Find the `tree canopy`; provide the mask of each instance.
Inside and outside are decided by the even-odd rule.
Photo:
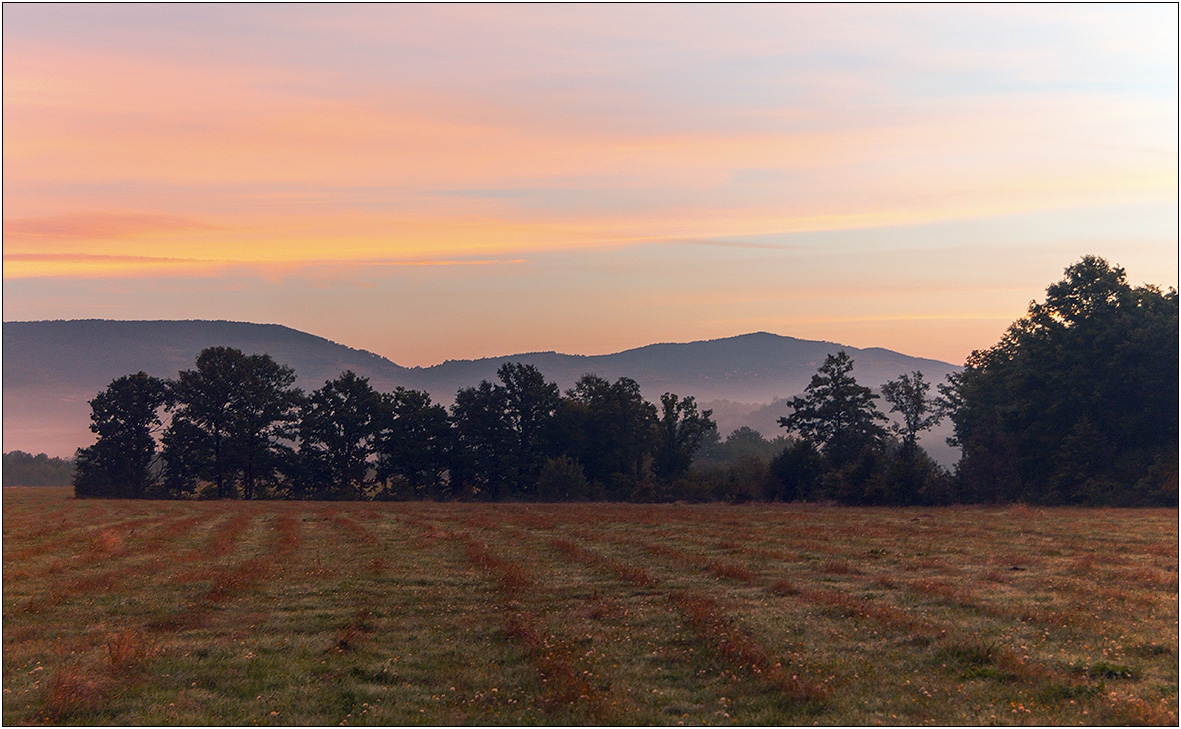
[[[674,393],[665,393],[661,398],[661,409],[657,426],[657,443],[652,468],[657,477],[669,480],[685,476],[688,472],[695,456],[710,435],[716,436],[716,424],[711,420],[712,410],[698,411],[694,397],[680,399]]]
[[[941,387],[955,427],[955,441],[964,451],[959,471],[962,496],[971,500],[1003,501],[1022,500],[1038,503],[1177,504],[1178,373],[1178,304],[1176,291],[1128,285],[1125,271],[1096,256],[1087,256],[1066,269],[1064,279],[1048,287],[1044,303],[1031,302],[1027,315],[1010,326],[997,346],[971,354],[963,371]]]
[[[902,424],[892,424],[890,430],[902,438],[904,450],[911,454],[916,447],[918,434],[935,426],[941,421],[944,415],[936,400],[929,397],[930,383],[926,382],[920,370],[909,374],[904,373],[895,379],[883,384],[881,389],[883,398],[891,405],[890,412],[899,412],[903,420]]]
[[[886,432],[877,422],[887,420],[872,402],[879,397],[870,388],[859,385],[852,375],[853,360],[842,350],[837,353],[828,355],[801,396],[793,397],[788,404],[794,410],[791,414],[779,419],[779,425],[813,443],[834,466],[841,466],[855,458],[867,447],[871,445]]]
[[[367,378],[360,377],[351,371],[346,371],[306,398],[302,406],[299,427],[299,460],[305,487],[318,497],[363,498],[370,467],[370,457],[376,451],[378,432],[383,419],[381,396],[371,387]]]
[[[169,483],[179,491],[190,490],[198,479],[213,482],[219,499],[235,495],[239,488],[243,498],[254,499],[258,484],[272,480],[281,466],[293,458],[291,447],[303,394],[294,387],[295,375],[291,368],[278,364],[268,355],[247,355],[230,347],[209,347],[197,356],[196,369],[181,371],[172,386],[169,407],[174,414],[164,438],[164,456]]]
[[[154,435],[161,425],[159,411],[166,403],[168,395],[165,383],[142,372],[118,378],[89,402],[92,409],[90,429],[99,436],[96,443],[77,452],[74,479],[75,493],[80,496],[141,498],[150,495],[158,477],[155,467],[157,445]]]

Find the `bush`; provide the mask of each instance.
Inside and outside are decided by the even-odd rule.
[[[821,478],[824,472],[823,458],[814,446],[806,441],[800,440],[794,442],[772,459],[769,465],[768,498],[786,502],[819,498]]]
[[[539,476],[537,486],[537,496],[539,501],[586,501],[591,495],[591,489],[582,467],[578,461],[567,456],[546,459]]]

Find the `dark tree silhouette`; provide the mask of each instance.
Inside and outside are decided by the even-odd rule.
[[[773,499],[788,502],[818,497],[824,469],[823,458],[812,443],[806,440],[795,440],[770,461],[769,466],[771,485],[769,497]]]
[[[446,409],[442,405],[432,404],[430,395],[426,391],[409,390],[399,387],[392,393],[384,395],[383,421],[379,430],[377,444],[376,479],[389,488],[391,479],[398,480],[403,489],[395,487],[391,494],[404,498],[443,498],[452,494],[445,488],[452,432]]]
[[[548,438],[560,397],[558,385],[546,381],[541,373],[535,366],[516,363],[505,363],[497,371],[507,401],[506,416],[508,424],[514,435],[512,455],[516,477],[515,494],[529,499],[536,496],[536,485],[543,465],[550,456]]]
[[[253,499],[260,483],[272,481],[280,464],[291,460],[291,447],[285,442],[294,439],[302,393],[294,388],[295,374],[291,368],[278,364],[268,355],[245,355],[239,350],[226,347],[209,347],[198,355],[195,370],[182,371],[173,385],[173,419],[164,439],[164,456],[170,480],[175,485],[190,485],[197,479],[214,483],[216,498],[234,497],[240,476],[242,498]]]
[[[840,467],[858,457],[865,448],[874,444],[885,432],[876,422],[886,420],[885,416],[877,410],[873,402],[878,396],[867,387],[860,386],[851,374],[853,362],[843,350],[834,355],[828,355],[801,396],[794,397],[788,403],[794,412],[778,421],[781,426],[811,442],[820,449],[832,467]]]
[[[77,452],[74,479],[75,494],[80,497],[119,497],[142,498],[147,496],[158,479],[154,469],[157,446],[154,435],[161,425],[159,411],[167,401],[167,389],[164,382],[142,372],[118,378],[91,401],[91,430],[99,436],[96,444]]]
[[[917,444],[918,434],[935,426],[942,420],[944,413],[939,407],[936,399],[927,397],[931,384],[926,382],[921,371],[916,371],[910,374],[903,374],[891,381],[884,383],[881,389],[883,398],[891,405],[890,412],[900,412],[904,422],[900,424],[891,424],[891,430],[902,439],[903,451],[904,456],[913,454]]]
[[[645,460],[651,452],[655,436],[656,408],[642,398],[639,385],[633,379],[621,377],[614,383],[593,374],[585,374],[567,393],[558,429],[564,436],[567,454],[581,464],[588,479],[605,488],[606,498],[624,499],[643,473]]]
[[[299,457],[307,488],[317,497],[361,499],[365,494],[371,455],[375,452],[378,429],[385,419],[382,410],[385,405],[381,397],[369,384],[369,380],[350,371],[346,371],[309,395],[302,408],[299,430]]]
[[[662,407],[657,425],[656,446],[652,466],[652,470],[657,477],[667,481],[685,476],[688,472],[696,454],[711,433],[716,436],[716,424],[711,420],[712,410],[698,411],[694,397],[679,398],[674,393],[665,393],[661,398]]]
[[[1025,317],[1012,324],[997,346],[971,354],[964,370],[940,388],[955,426],[955,442],[964,449],[960,467],[961,498],[994,501],[1025,500],[1038,503],[1177,504],[1178,376],[1178,304],[1176,291],[1163,292],[1152,286],[1133,288],[1127,283],[1125,271],[1096,256],[1087,256],[1066,269],[1064,279],[1048,287],[1045,303],[1032,302]]]
[[[507,415],[509,403],[505,390],[485,380],[478,386],[459,390],[451,410],[454,433],[450,472],[453,488],[479,499],[494,500],[508,495],[516,480],[514,450],[517,438]]]

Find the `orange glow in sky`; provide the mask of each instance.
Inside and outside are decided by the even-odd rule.
[[[1177,285],[1177,6],[647,6],[5,5],[4,11],[4,318],[211,318],[280,323],[380,353],[403,365],[548,349],[591,355],[659,341],[702,339],[762,330],[961,362],[972,349],[986,347],[1074,260],[1093,252],[1125,267],[1134,283]]]

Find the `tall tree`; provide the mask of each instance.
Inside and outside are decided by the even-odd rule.
[[[628,497],[623,488],[626,481],[633,486],[643,473],[645,460],[651,453],[654,441],[657,412],[653,405],[643,400],[638,382],[622,376],[614,383],[593,374],[585,374],[566,394],[565,404],[561,410],[562,421],[560,425],[567,447],[567,454],[581,463],[588,479],[607,487],[607,497],[619,499]]]
[[[772,483],[768,495],[773,499],[787,502],[810,499],[819,495],[824,468],[823,458],[812,442],[800,439],[792,441],[770,460],[769,469]]]
[[[661,398],[662,408],[657,425],[656,445],[652,467],[656,476],[667,481],[686,476],[695,456],[709,434],[716,434],[716,424],[711,420],[712,410],[698,411],[694,397],[680,399],[674,393],[665,393]]]
[[[154,468],[157,446],[154,435],[161,426],[159,412],[168,399],[165,382],[141,372],[117,378],[91,401],[91,430],[99,436],[96,444],[77,452],[74,480],[75,494],[80,497],[119,497],[144,498],[158,480]]]
[[[198,480],[209,480],[213,482],[217,499],[231,496],[235,468],[230,448],[232,407],[238,390],[241,365],[244,355],[238,350],[226,347],[212,347],[204,350],[197,357],[195,370],[182,370],[172,386],[173,397],[169,407],[174,410],[172,421],[164,437],[164,457],[170,482],[187,486]]]
[[[560,397],[558,385],[551,382],[546,382],[541,372],[532,365],[516,363],[504,363],[496,373],[502,383],[507,402],[506,415],[509,426],[514,434],[513,456],[517,480],[515,485],[518,495],[530,498],[536,497],[536,485],[543,465],[549,457],[547,436],[552,424]]]
[[[310,490],[316,495],[340,498],[359,499],[364,497],[371,457],[375,451],[378,431],[383,420],[383,398],[369,385],[369,380],[346,370],[338,378],[325,382],[324,386],[310,394],[302,407],[299,430],[299,454],[303,474],[309,481]]]
[[[891,381],[884,383],[881,389],[883,398],[891,405],[890,412],[899,412],[903,420],[902,424],[891,424],[891,430],[902,439],[904,457],[912,456],[917,446],[918,434],[935,426],[942,420],[943,412],[939,407],[936,399],[928,397],[931,383],[925,382],[922,371],[915,371],[910,374],[903,374]]]
[[[1125,271],[1096,256],[1087,256],[1066,269],[1064,279],[1048,287],[1045,303],[1032,302],[1026,316],[1011,325],[997,346],[971,354],[963,371],[940,388],[949,404],[957,442],[964,451],[959,469],[960,481],[971,497],[997,501],[1020,499],[1043,503],[1177,504],[1178,377],[1178,293],[1149,286],[1134,288],[1127,283]]]
[[[268,354],[246,356],[241,390],[233,411],[232,428],[232,443],[235,455],[241,465],[243,498],[254,499],[259,484],[273,481],[280,466],[292,458],[292,443],[297,433],[300,406],[303,400],[303,393],[294,386],[296,375],[292,368],[276,363]]]
[[[446,409],[442,405],[432,404],[430,395],[426,392],[398,387],[393,393],[384,395],[383,421],[380,425],[376,446],[376,479],[388,487],[391,479],[401,479],[408,490],[400,496],[441,498],[452,494],[445,489],[449,454],[451,447],[451,426]]]
[[[485,380],[479,386],[459,389],[452,407],[452,420],[454,429],[453,450],[450,466],[453,488],[458,487],[477,499],[495,500],[508,495],[515,484],[517,476],[513,454],[517,439],[508,417],[508,398],[504,389]]]
[[[210,347],[198,354],[195,370],[182,371],[173,385],[173,418],[165,437],[165,461],[172,483],[190,484],[195,480],[207,480],[214,484],[217,498],[235,496],[240,478],[242,498],[253,499],[259,483],[272,480],[280,464],[289,459],[303,393],[294,387],[295,374],[292,368],[277,364],[268,354],[246,356],[239,350],[227,347]]]
[[[865,448],[875,443],[885,432],[877,422],[886,420],[885,416],[877,410],[873,402],[878,397],[870,388],[859,385],[852,375],[853,360],[842,350],[834,355],[828,355],[801,396],[796,396],[787,403],[794,410],[789,416],[779,418],[778,423],[790,432],[795,432],[818,447],[833,467],[840,467],[858,457]]]

